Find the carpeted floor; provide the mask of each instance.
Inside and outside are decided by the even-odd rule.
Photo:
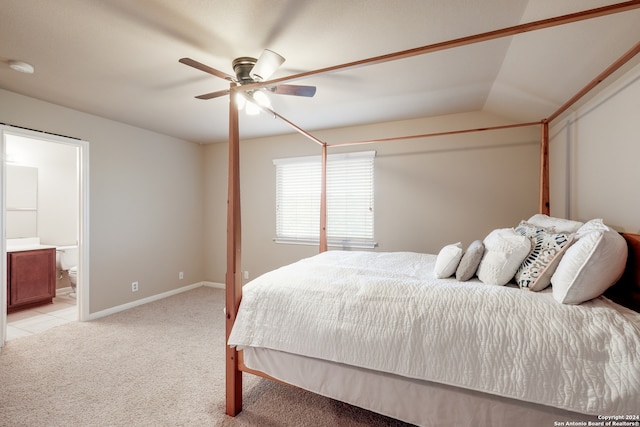
[[[0,353],[0,426],[84,426],[402,426],[407,424],[298,389],[244,374],[244,410],[235,418],[224,415],[224,290],[202,287],[190,291],[90,322],[75,322],[54,328],[45,333],[8,341]]]

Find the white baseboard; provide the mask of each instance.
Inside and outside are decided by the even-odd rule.
[[[126,310],[142,305],[178,294],[184,292],[203,286],[225,289],[225,285],[220,283],[212,282],[199,282],[194,284],[185,286],[180,288],[134,301],[97,312],[89,314],[88,320],[90,321]]]
[[[203,286],[207,286],[220,289],[225,289],[225,285],[224,283],[212,282],[201,282]]]

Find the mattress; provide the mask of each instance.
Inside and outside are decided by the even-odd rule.
[[[640,316],[602,297],[577,306],[559,305],[548,291],[535,293],[512,286],[491,286],[477,281],[459,282],[454,279],[437,279],[433,273],[436,255],[402,252],[392,253],[329,251],[265,274],[245,286],[239,312],[228,343],[241,349],[252,347],[271,349],[401,376],[444,384],[587,414],[638,414],[640,398]]]

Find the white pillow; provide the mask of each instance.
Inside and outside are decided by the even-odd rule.
[[[570,233],[568,234],[576,233],[578,229],[584,225],[582,222],[559,218],[551,217],[544,214],[535,214],[527,220],[527,223],[544,228],[553,233]]]
[[[512,228],[501,229],[493,230],[483,241],[485,248],[484,254],[478,268],[477,273],[478,278],[484,283],[498,285],[506,285],[514,276],[520,265],[528,254],[531,248],[531,241],[525,236],[520,235]]]
[[[576,234],[577,241],[566,251],[551,279],[553,296],[556,301],[566,304],[579,304],[585,301],[598,297],[618,280],[622,275],[624,271],[628,254],[628,248],[625,240],[620,234],[603,224],[602,219],[595,219],[586,223]]]
[[[441,249],[437,257],[435,265],[435,274],[437,278],[446,278],[451,276],[455,273],[463,254],[461,241],[458,243],[447,245]]]

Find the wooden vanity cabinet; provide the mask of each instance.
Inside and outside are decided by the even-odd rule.
[[[55,248],[29,250],[7,253],[7,313],[52,302],[55,292],[56,281],[55,277],[56,271],[56,255]]]

